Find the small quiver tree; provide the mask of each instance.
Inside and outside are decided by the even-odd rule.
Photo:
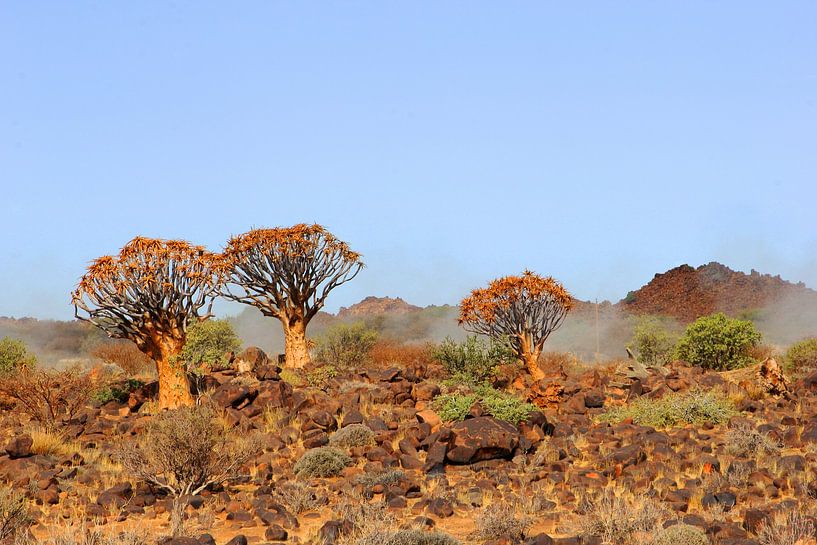
[[[534,380],[540,380],[545,377],[537,362],[545,341],[551,333],[559,327],[574,304],[572,297],[559,282],[550,277],[542,277],[526,270],[521,276],[509,276],[493,280],[487,288],[476,289],[460,303],[459,322],[466,330],[496,339],[507,338],[516,357],[523,362]]]
[[[355,277],[363,266],[358,253],[352,251],[345,242],[339,240],[320,225],[299,224],[289,228],[255,229],[230,239],[223,254],[227,281],[221,294],[230,299],[257,307],[265,316],[277,318],[282,324],[285,337],[286,367],[301,368],[310,361],[306,336],[306,326],[323,306],[330,291]]]
[[[159,380],[159,408],[173,408],[193,403],[188,379],[183,361],[178,357],[185,343],[188,325],[209,315],[213,300],[218,292],[220,280],[218,256],[183,241],[170,241],[137,237],[123,247],[118,256],[103,256],[92,263],[73,294],[72,300],[77,318],[89,322],[107,333],[109,337],[128,339],[156,363]]]

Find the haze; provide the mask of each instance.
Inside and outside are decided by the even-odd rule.
[[[331,294],[327,311],[374,294],[399,296],[416,305],[451,303],[492,278],[527,268],[559,278],[579,299],[619,299],[657,273],[682,263],[697,265],[715,260],[744,271],[754,268],[817,287],[817,62],[817,3],[805,2],[744,2],[512,3],[240,3],[240,9],[221,3],[19,3],[0,6],[0,284],[0,315],[67,319],[72,315],[68,295],[90,259],[114,252],[135,235],[185,239],[219,249],[230,235],[255,227],[321,222],[363,255],[368,267],[356,280]],[[221,306],[222,314],[241,309]]]

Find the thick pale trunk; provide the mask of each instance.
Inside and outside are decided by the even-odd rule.
[[[303,319],[293,319],[284,323],[285,345],[285,367],[290,368],[302,368],[310,362],[310,358],[307,344],[306,333],[306,325]]]
[[[541,353],[541,346],[536,346],[532,343],[531,339],[526,336],[521,336],[519,344],[520,351],[518,355],[520,359],[526,367],[532,379],[537,382],[542,380],[545,378],[545,374],[540,368],[538,364],[538,360]]]
[[[159,388],[158,395],[158,409],[173,409],[183,406],[190,406],[195,403],[190,392],[190,385],[184,364],[178,357],[184,345],[184,340],[172,338],[160,338],[154,340],[151,347],[146,353],[155,361],[157,368]]]

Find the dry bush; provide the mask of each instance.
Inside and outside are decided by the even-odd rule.
[[[92,356],[101,360],[107,363],[116,365],[123,369],[128,376],[138,376],[150,371],[154,368],[155,364],[149,357],[139,350],[133,342],[129,341],[120,341],[101,344],[95,347],[91,353]]]
[[[54,431],[62,421],[71,421],[90,401],[95,393],[104,382],[104,378],[98,375],[83,373],[78,367],[60,371],[23,368],[0,377],[0,395],[13,399],[18,410],[40,424],[47,431]]]
[[[578,519],[577,530],[583,535],[599,537],[604,544],[622,545],[630,543],[635,535],[641,533],[654,533],[662,519],[666,514],[661,505],[651,498],[641,497],[625,498],[617,496],[608,491],[595,500],[586,502]]]
[[[294,464],[293,469],[294,473],[300,478],[323,477],[335,477],[341,474],[344,469],[352,464],[352,460],[347,454],[333,447],[318,447],[306,451],[302,457]]]
[[[291,512],[296,515],[306,511],[314,510],[326,503],[326,497],[318,494],[315,487],[310,486],[300,481],[295,480],[291,480],[282,485],[276,486],[274,493],[276,498]]]
[[[26,504],[24,496],[5,486],[0,489],[0,543],[11,541],[22,532],[26,531],[32,522]]]
[[[763,545],[811,545],[817,538],[817,532],[813,518],[799,509],[776,514],[770,522],[762,525],[758,534],[758,538]]]
[[[780,453],[781,449],[780,443],[772,439],[768,433],[761,432],[746,424],[742,424],[734,428],[730,429],[725,438],[727,447],[726,449],[728,453],[734,456],[741,456],[756,457],[762,455],[776,455]]]
[[[368,446],[374,444],[375,433],[369,427],[364,424],[350,424],[333,433],[329,440],[330,445],[336,447],[344,448]]]
[[[426,367],[432,362],[431,353],[431,347],[427,344],[423,345],[417,344],[405,344],[392,339],[379,339],[369,351],[369,356],[373,364],[379,367],[401,366],[404,367]]]
[[[449,535],[436,530],[428,531],[420,529],[405,529],[394,531],[386,529],[378,529],[358,538],[353,545],[460,545],[456,539]]]
[[[48,538],[35,540],[32,545],[150,545],[151,541],[145,533],[133,529],[117,531],[111,528],[105,529],[99,526],[87,527],[81,524],[69,523],[51,530]]]
[[[480,514],[476,518],[476,528],[473,536],[481,540],[496,540],[507,537],[514,543],[521,542],[532,522],[527,516],[518,514],[522,511],[516,505],[506,504],[491,505],[481,510]]]
[[[175,497],[198,494],[208,486],[240,478],[242,467],[263,449],[262,437],[257,434],[231,434],[219,424],[216,413],[208,406],[194,406],[181,408],[163,413],[148,424],[143,435],[135,442],[120,449],[118,457],[126,471],[165,490]]]
[[[673,525],[658,532],[650,545],[709,545],[709,540],[705,532],[698,527],[681,523]]]
[[[573,369],[577,368],[581,363],[575,354],[568,352],[552,351],[542,352],[538,360],[539,367],[544,370],[549,371],[562,370],[566,372]]]

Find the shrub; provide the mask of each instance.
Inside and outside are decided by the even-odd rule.
[[[405,473],[401,470],[384,470],[376,472],[371,472],[360,475],[354,481],[368,488],[371,488],[377,485],[388,486],[398,483],[405,478]]]
[[[104,404],[110,401],[115,401],[119,403],[123,403],[127,401],[130,393],[145,385],[142,381],[134,379],[128,379],[120,383],[107,385],[93,394],[93,401],[100,404]]]
[[[778,512],[769,522],[762,525],[758,534],[758,538],[762,545],[797,545],[813,543],[817,529],[812,519],[805,512],[798,510]]]
[[[14,491],[10,488],[3,486],[0,490],[0,543],[13,540],[15,536],[26,530],[32,523],[24,496]]]
[[[7,337],[0,339],[0,374],[11,372],[22,367],[33,367],[36,363],[36,358],[28,352],[27,348],[24,342],[20,340]]]
[[[616,496],[611,493],[605,493],[598,499],[587,503],[579,520],[579,531],[584,535],[599,537],[603,543],[616,544],[628,544],[636,533],[650,533],[654,532],[665,513],[661,506],[652,498],[638,497],[627,499]]]
[[[218,369],[228,365],[227,354],[238,351],[242,345],[229,320],[218,319],[195,322],[188,329],[185,344],[179,357],[193,368],[206,367]]]
[[[638,361],[646,365],[655,366],[663,366],[671,362],[678,337],[668,329],[666,321],[652,316],[642,316],[638,321],[634,329],[633,336],[630,342],[630,347],[635,351]]]
[[[505,537],[510,538],[511,543],[517,543],[522,541],[532,521],[525,516],[517,517],[518,508],[509,504],[498,504],[484,508],[476,518],[476,528],[473,535],[481,540],[498,540]]]
[[[659,399],[639,398],[625,406],[613,408],[598,418],[602,421],[611,422],[619,422],[629,418],[636,424],[659,428],[670,427],[680,424],[688,424],[699,425],[706,423],[721,424],[725,422],[736,413],[731,401],[722,394],[715,392],[705,392],[698,390],[692,390],[685,393],[674,393],[668,394]]]
[[[123,340],[121,341],[104,343],[98,345],[91,350],[91,355],[107,363],[116,365],[122,369],[128,376],[136,376],[148,372],[154,368],[154,363],[149,357],[139,350],[132,341]]]
[[[340,475],[344,468],[352,464],[351,458],[343,452],[333,447],[319,447],[308,450],[294,465],[293,470],[299,478],[322,477],[334,477]]]
[[[219,422],[215,413],[210,407],[200,405],[191,407],[184,407],[162,413],[148,424],[143,435],[134,443],[125,446],[118,452],[118,457],[126,470],[143,480],[165,490],[175,497],[198,494],[211,484],[220,484],[240,477],[241,468],[262,450],[263,445],[259,435],[230,434]]]
[[[377,341],[378,333],[361,323],[354,324],[339,324],[330,328],[316,340],[316,356],[318,360],[340,369],[347,369],[361,365],[369,360],[369,353]]]
[[[503,420],[515,425],[527,418],[530,413],[537,410],[535,406],[522,400],[511,394],[494,389],[490,385],[484,384],[473,388],[473,393],[468,394],[460,393],[451,393],[438,396],[434,401],[434,405],[441,419],[445,421],[459,421],[464,419],[475,402],[479,401],[486,413],[498,419]]]
[[[770,437],[768,433],[761,432],[748,425],[741,425],[732,429],[727,433],[726,438],[727,452],[734,456],[745,456],[754,457],[762,455],[776,455],[780,453],[781,445]]]
[[[687,327],[676,348],[677,357],[692,364],[719,371],[735,369],[751,364],[752,362],[748,352],[760,342],[761,336],[752,322],[730,318],[721,312],[712,315],[701,317]]]
[[[664,529],[658,532],[652,541],[651,545],[709,545],[709,540],[705,532],[699,528],[688,524],[679,523]]]
[[[98,375],[85,374],[77,368],[60,371],[40,369],[31,369],[24,367],[13,372],[0,376],[0,393],[13,400],[18,410],[40,424],[48,431],[56,429],[60,422],[73,419],[89,402],[103,381]]]
[[[787,370],[792,373],[798,374],[807,371],[817,369],[817,338],[810,338],[797,342],[790,346],[785,355],[784,360]]]
[[[338,430],[330,437],[329,441],[330,445],[343,448],[367,446],[374,442],[374,433],[369,427],[364,424],[351,424]]]
[[[99,526],[86,527],[73,521],[59,527],[51,529],[47,538],[33,540],[31,545],[149,545],[151,541],[144,529],[136,530],[131,529],[117,531],[111,528],[105,529]]]
[[[423,365],[427,366],[431,361],[431,345],[427,344],[405,344],[389,339],[379,339],[373,346],[369,352],[370,359],[375,365],[382,366],[392,366],[396,365],[406,367],[412,367],[418,365]]]
[[[317,494],[316,489],[300,481],[292,480],[276,487],[274,492],[277,499],[291,512],[297,515],[307,511],[316,509],[326,503],[326,498]]]
[[[361,537],[354,541],[354,545],[459,545],[458,541],[450,535],[435,530],[429,531],[418,529],[407,529],[392,531],[382,529],[380,530],[375,530]]]
[[[337,376],[337,369],[331,365],[324,365],[315,369],[306,373],[306,383],[311,386],[316,388],[325,389],[330,380],[331,380]]]
[[[481,383],[492,378],[497,366],[515,361],[515,358],[509,344],[503,340],[491,339],[487,340],[481,339],[476,336],[468,336],[465,341],[459,343],[448,337],[432,349],[432,357],[441,363],[447,372],[453,377],[461,381],[477,384]]]

